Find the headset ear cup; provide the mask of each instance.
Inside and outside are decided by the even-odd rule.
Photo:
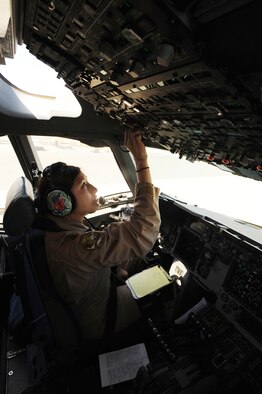
[[[49,191],[46,196],[46,204],[49,212],[55,216],[59,216],[62,217],[67,215],[71,213],[74,208],[74,198],[72,194],[60,189],[54,189],[50,191]]]

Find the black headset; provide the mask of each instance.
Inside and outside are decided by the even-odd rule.
[[[45,206],[49,213],[55,216],[63,217],[68,215],[72,212],[76,205],[76,201],[74,196],[71,191],[63,187],[54,184],[52,172],[52,165],[45,168],[43,175],[48,180],[50,187],[46,192],[44,198],[44,202]]]

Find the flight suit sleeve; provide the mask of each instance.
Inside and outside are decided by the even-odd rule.
[[[159,189],[148,183],[140,183],[136,185],[136,195],[134,203],[134,209],[131,215],[130,220],[121,222],[114,222],[101,231],[92,231],[72,236],[69,243],[66,235],[61,242],[59,249],[64,255],[63,261],[67,260],[68,266],[77,264],[82,271],[93,272],[104,267],[119,265],[123,266],[132,259],[141,256],[145,256],[150,250],[155,243],[159,233],[160,222],[159,203]]]

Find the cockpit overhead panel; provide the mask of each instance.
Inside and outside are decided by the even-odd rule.
[[[237,174],[261,180],[262,168],[262,144],[261,140],[262,124],[260,88],[262,80],[261,66],[262,62],[260,46],[261,26],[259,16],[262,10],[262,2],[246,0],[210,3],[204,0],[182,2],[169,0],[157,1],[122,0],[108,1],[36,1],[25,1],[23,40],[30,52],[57,71],[58,75],[76,95],[91,103],[98,115],[107,115],[125,125],[140,124],[144,129],[144,135],[148,142],[160,146],[192,161],[201,160],[229,169]]]

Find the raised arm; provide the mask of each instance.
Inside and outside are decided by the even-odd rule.
[[[152,180],[147,155],[146,148],[142,140],[142,136],[140,131],[126,131],[125,134],[124,143],[133,155],[135,161],[137,178],[138,183],[146,182],[148,183],[152,183]]]

